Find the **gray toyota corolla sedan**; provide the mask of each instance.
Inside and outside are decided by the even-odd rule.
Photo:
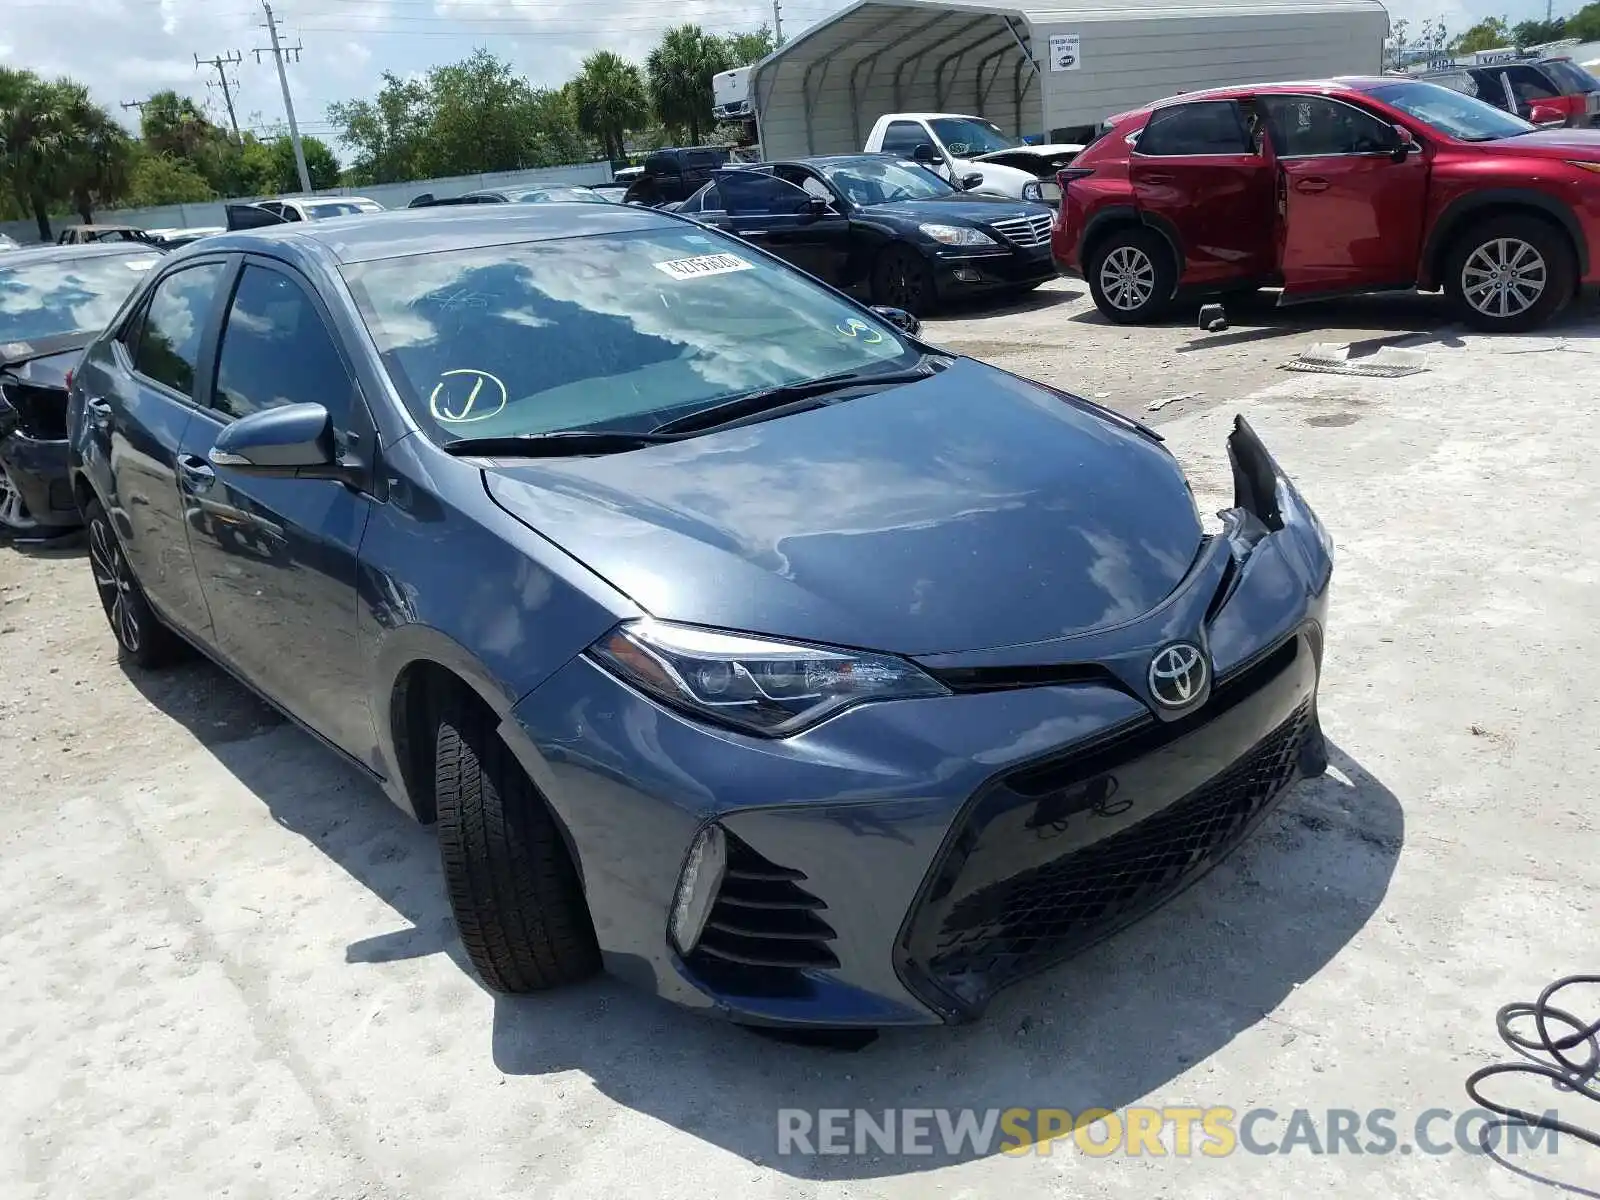
[[[489,987],[514,993],[553,986],[605,967],[674,1001],[752,1024],[874,1027],[967,1019],[999,987],[1079,951],[1178,892],[1245,837],[1296,779],[1326,768],[1316,704],[1332,543],[1299,494],[1244,421],[1230,435],[1236,502],[1208,533],[1181,470],[1153,432],[1091,403],[924,344],[906,314],[863,307],[760,251],[684,219],[635,207],[555,204],[418,210],[215,236],[164,259],[87,353],[72,382],[72,480],[89,528],[92,574],[124,657],[144,668],[196,646],[363,770],[420,820],[437,823],[450,899],[467,953]]]

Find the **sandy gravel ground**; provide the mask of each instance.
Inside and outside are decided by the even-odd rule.
[[[1300,788],[1246,848],[1172,906],[1080,959],[1003,994],[979,1025],[888,1036],[854,1056],[783,1046],[673,1010],[605,979],[550,996],[509,1000],[487,994],[463,967],[432,840],[326,752],[203,663],[147,677],[120,669],[80,552],[0,554],[0,935],[0,1195],[8,1198],[433,1197],[1117,1197],[1521,1197],[1559,1194],[1480,1155],[1424,1153],[1091,1158],[1069,1148],[1023,1157],[776,1156],[778,1107],[1213,1105],[1397,1110],[1400,1128],[1426,1108],[1466,1109],[1461,1083],[1472,1067],[1499,1057],[1493,1011],[1566,972],[1598,969],[1594,678],[1600,677],[1596,372],[1596,327],[1581,314],[1552,337],[1494,340],[1430,333],[1428,373],[1392,382],[1278,373],[1284,354],[1328,335],[1266,322],[1200,349],[1188,328],[1125,332],[1087,319],[1075,285],[1055,284],[1023,312],[932,322],[937,339],[1137,409],[1161,394],[1205,392],[1158,417],[1212,508],[1226,501],[1223,440],[1234,411],[1245,412],[1323,516],[1340,545],[1322,712],[1335,749],[1330,777]],[[1386,301],[1337,309],[1352,337],[1438,327],[1429,301]],[[1557,1155],[1512,1164],[1575,1186],[1600,1184],[1600,1154],[1567,1143]]]

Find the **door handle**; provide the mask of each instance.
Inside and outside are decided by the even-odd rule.
[[[1143,177],[1145,182],[1153,184],[1169,184],[1173,182],[1173,176],[1166,173],[1146,173]]]
[[[768,235],[770,231],[765,229],[753,229],[749,230],[740,231],[739,236],[747,238],[756,237],[763,237]]]
[[[110,417],[112,410],[110,402],[100,397],[88,396],[85,401],[85,406],[88,411],[98,416]]]
[[[186,487],[192,491],[202,491],[208,489],[215,480],[215,471],[203,458],[190,454],[182,454],[177,461],[179,471]]]
[[[1302,193],[1313,194],[1325,191],[1330,187],[1329,181],[1320,177],[1308,177],[1296,181],[1295,190]]]

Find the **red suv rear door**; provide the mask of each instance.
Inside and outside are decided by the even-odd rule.
[[[1140,210],[1177,236],[1184,261],[1182,285],[1230,282],[1269,275],[1274,270],[1275,229],[1270,148],[1258,148],[1249,123],[1236,100],[1207,100],[1161,106],[1153,113],[1135,141],[1129,160],[1129,176]]]
[[[1412,148],[1400,162],[1393,157],[1394,127],[1372,112],[1343,98],[1314,94],[1271,94],[1258,97],[1277,152],[1279,231],[1279,269],[1284,281],[1283,300],[1308,299],[1335,293],[1411,286],[1415,281],[1422,234],[1429,168],[1426,152]]]

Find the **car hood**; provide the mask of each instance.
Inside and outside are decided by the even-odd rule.
[[[82,356],[82,351],[98,335],[92,332],[80,332],[24,342],[0,343],[0,372],[24,384],[36,387],[66,389],[68,375]]]
[[[1007,198],[959,193],[916,200],[896,201],[872,206],[863,210],[864,215],[887,217],[922,223],[991,224],[996,221],[1049,214],[1048,209]]]
[[[623,454],[587,458],[495,463],[486,470],[487,489],[497,503],[659,618],[819,642],[913,654],[969,650],[1047,640],[1133,619],[1171,594],[1198,553],[1202,532],[1191,495],[1176,462],[1153,440],[1049,391],[968,359],[931,378],[794,415]]]
[[[1544,158],[1576,158],[1588,161],[1600,161],[1600,129],[1556,128],[1520,134],[1515,137],[1474,144],[1484,147],[1496,153],[1509,152]]]

